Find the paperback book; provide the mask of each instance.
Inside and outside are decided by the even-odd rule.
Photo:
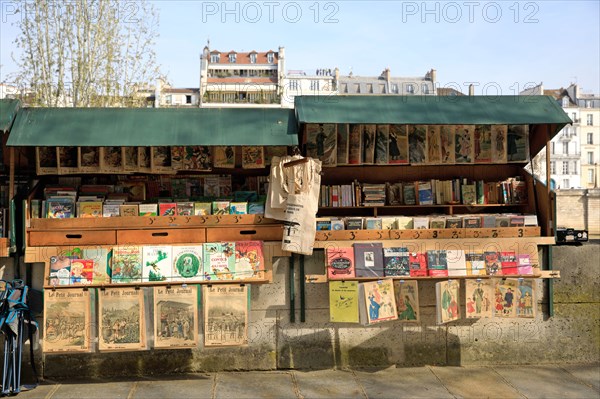
[[[382,277],[384,272],[383,257],[383,247],[381,243],[355,243],[354,245],[355,271],[356,277]]]
[[[445,250],[427,250],[427,263],[428,275],[434,277],[448,276],[447,251]]]
[[[150,245],[148,246],[143,246],[143,253],[142,258],[143,262],[142,277],[142,282],[147,282],[170,281],[172,276],[172,267],[173,263],[172,258],[172,247],[167,245],[162,245],[156,246]]]
[[[486,275],[487,273],[485,258],[483,251],[470,251],[465,254],[466,263],[467,275],[476,275],[474,276],[482,275]]]
[[[394,291],[396,302],[398,316],[398,320],[405,322],[413,322],[418,323],[420,320],[418,286],[418,282],[414,280],[394,280]]]
[[[407,247],[393,247],[389,248],[383,248],[384,266],[384,276],[388,277],[397,276],[410,276],[409,261],[409,253]]]
[[[329,280],[343,280],[355,277],[354,249],[351,247],[326,247],[327,275]]]
[[[355,281],[329,281],[329,296],[330,322],[335,323],[359,323],[359,284]]]
[[[397,320],[398,316],[394,293],[393,279],[385,279],[376,281],[361,283],[359,285],[359,307],[361,323],[367,325],[373,324],[386,321]]]
[[[459,280],[449,280],[447,281],[443,281],[436,283],[436,305],[437,323],[442,324],[457,320],[460,318],[460,294],[459,296],[460,287]]]
[[[428,275],[427,262],[427,253],[411,252],[409,254],[409,261],[410,277],[424,277]]]
[[[464,250],[458,249],[446,249],[446,256],[448,273],[448,277],[467,276],[467,270],[465,254]]]
[[[232,280],[236,279],[235,260],[235,242],[222,242],[220,243],[203,243],[203,253],[204,259],[203,263],[204,273],[204,280]]]
[[[202,245],[195,245],[177,246],[172,246],[172,259],[173,259],[171,275],[173,281],[201,281],[203,278],[202,260],[203,261]]]
[[[465,302],[466,318],[471,318],[492,317],[493,313],[492,306],[493,290],[492,281],[488,279],[479,279],[475,280],[471,279],[467,279],[466,281],[465,298],[466,296]]]

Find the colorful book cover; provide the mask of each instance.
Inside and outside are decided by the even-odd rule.
[[[447,251],[445,250],[427,250],[427,265],[428,275],[434,277],[448,276]]]
[[[115,284],[124,283],[134,283],[142,281],[142,247],[133,245],[126,246],[122,245],[113,248],[113,253],[111,267],[111,283]]]
[[[139,211],[138,204],[124,204],[120,205],[119,210],[121,216],[139,216]]]
[[[249,202],[248,205],[248,214],[258,214],[263,215],[265,212],[265,202]]]
[[[235,146],[214,146],[213,149],[213,166],[216,168],[235,168]]]
[[[212,169],[211,160],[211,147],[207,146],[184,146],[183,163],[183,170],[209,171]]]
[[[466,318],[471,318],[492,317],[493,313],[492,307],[493,289],[492,281],[488,279],[466,279],[465,302]]]
[[[49,264],[48,285],[69,285],[70,281],[70,276],[71,258],[67,256],[61,256],[51,256]]]
[[[536,305],[537,301],[536,294],[536,281],[531,279],[520,279],[518,283],[517,291],[516,308],[516,316],[522,318],[535,318],[536,312]]]
[[[225,215],[230,214],[230,201],[213,201],[212,204],[212,214],[215,215]]]
[[[365,226],[367,230],[382,230],[383,228],[382,222],[382,218],[376,217],[372,217],[370,218],[365,218]]]
[[[231,202],[230,205],[230,214],[248,214],[248,202]]]
[[[382,277],[384,268],[383,261],[383,247],[381,243],[355,243],[354,245],[355,271],[356,277]]]
[[[203,249],[202,245],[185,245],[187,246],[174,245],[172,248],[172,257],[173,261],[172,265],[172,269],[169,275],[172,276],[172,281],[199,281],[203,280],[203,270],[202,266],[203,256]]]
[[[416,165],[417,164],[425,164],[427,160],[426,158],[427,150],[427,135],[426,133],[427,129],[427,125],[408,125],[409,158],[410,164]]]
[[[453,229],[459,229],[463,227],[463,219],[460,217],[447,217],[446,220],[446,228]]]
[[[467,276],[467,270],[465,254],[464,250],[460,249],[446,249],[446,255],[448,274],[449,277],[463,276]]]
[[[518,254],[517,257],[517,270],[519,275],[532,275],[533,273],[533,269],[531,264],[530,255],[528,254]]]
[[[329,281],[329,298],[330,322],[335,323],[360,323],[359,312],[359,286],[357,281]]]
[[[409,160],[408,153],[408,140],[407,129],[406,125],[394,125],[389,126],[389,147],[388,151],[389,155],[389,164],[408,164]]]
[[[158,204],[154,203],[150,203],[148,204],[139,204],[138,207],[139,212],[139,216],[157,216],[158,212]]]
[[[143,246],[143,256],[142,281],[145,282],[170,281],[171,277],[173,261],[172,260],[172,246],[164,245],[156,246],[152,245],[150,246]]]
[[[389,125],[376,125],[375,151],[375,164],[389,164]]]
[[[355,277],[355,262],[354,249],[351,247],[326,247],[327,271],[328,280],[343,280]]]
[[[105,217],[116,217],[120,216],[120,205],[122,204],[116,203],[106,203],[106,201],[103,205],[102,216]]]
[[[349,230],[362,230],[363,228],[363,218],[356,218],[348,217],[350,218],[346,218],[346,229]]]
[[[529,138],[528,125],[508,125],[507,130],[507,162],[527,162],[529,159]]]
[[[44,290],[43,333],[43,353],[91,352],[91,319],[90,290],[74,289]]]
[[[427,128],[427,141],[426,139],[427,146],[426,163],[431,164],[441,164],[442,160],[440,129],[440,125],[428,125]]]
[[[57,198],[53,199],[46,199],[46,218],[75,218],[75,203],[74,199],[70,198]]]
[[[101,333],[98,336],[98,349],[101,351],[108,351],[141,350],[146,349],[144,298],[144,290],[133,288],[108,288],[98,291],[98,318],[99,322],[98,329]]]
[[[492,162],[492,134],[490,125],[476,125],[474,128],[473,138],[474,148],[474,163],[488,163]]]
[[[484,258],[486,270],[486,274],[491,276],[494,275],[500,275],[502,272],[501,265],[500,256],[499,252],[489,251],[484,251]]]
[[[71,261],[69,281],[70,285],[89,285],[93,283],[94,271],[94,261],[91,259],[72,259]]]
[[[401,216],[396,217],[397,222],[397,226],[399,230],[413,229],[414,225],[414,221],[413,217]]]
[[[385,230],[396,230],[398,226],[397,225],[397,219],[398,218],[389,216],[389,217],[383,216],[385,217],[381,217],[381,221],[382,229]]]
[[[465,254],[466,263],[467,275],[486,275],[487,272],[484,253],[481,251],[470,251]]]
[[[250,169],[265,168],[266,164],[265,165],[264,148],[261,146],[242,146],[242,169]]]
[[[518,269],[517,260],[515,252],[509,251],[500,252],[500,259],[502,272],[501,275],[518,275]]]
[[[411,277],[424,277],[428,275],[427,264],[427,254],[425,253],[409,252],[409,268]]]
[[[482,217],[480,216],[464,216],[463,219],[463,224],[464,228],[481,228],[482,226]]]
[[[194,215],[199,216],[211,215],[212,213],[212,203],[210,202],[194,202]]]
[[[441,125],[440,128],[440,140],[441,162],[443,164],[455,164],[455,134],[454,126],[446,125]]]
[[[235,242],[222,242],[220,243],[203,243],[203,253],[204,259],[203,263],[204,273],[204,280],[235,280]]]
[[[419,322],[420,317],[418,287],[418,282],[414,280],[396,280],[394,283],[394,291],[398,316],[398,321],[409,322]]]
[[[437,324],[443,324],[460,319],[460,294],[459,296],[460,287],[459,280],[449,280],[447,281],[443,281],[436,283],[436,304]]]
[[[433,193],[431,183],[428,181],[419,181],[418,184],[418,205],[433,205]]]
[[[176,212],[178,216],[190,216],[194,215],[194,203],[192,202],[186,201],[184,202],[177,202],[176,205]]]
[[[516,279],[506,278],[508,279],[495,279],[494,296],[495,296],[494,305],[494,317],[500,317],[505,318],[516,317],[516,307],[518,284],[518,280]]]
[[[264,246],[262,241],[237,241],[235,244],[235,272],[234,279],[265,279],[265,267]]]
[[[337,166],[337,139],[336,124],[306,124],[306,146],[307,156],[318,159],[322,162],[322,167]]]
[[[507,147],[506,149],[507,141],[507,125],[492,125],[491,129],[492,133],[491,146],[492,144],[492,163],[507,163]]]
[[[474,162],[474,126],[470,125],[456,125],[455,128],[455,139],[454,143],[455,151],[455,164],[470,164]]]
[[[370,124],[368,125],[363,125],[362,142],[362,164],[375,164],[375,150],[376,130],[377,126]]]
[[[205,285],[202,296],[204,301],[203,311],[204,317],[204,347],[242,346],[248,344],[249,285],[234,285],[226,284],[224,285]]]
[[[110,284],[111,266],[112,257],[113,255],[112,248],[93,247],[91,248],[84,248],[82,251],[82,259],[89,259],[93,261],[93,271],[92,284]]]
[[[384,276],[388,277],[397,276],[410,276],[409,261],[409,253],[407,247],[393,247],[389,248],[383,248],[384,272]]]
[[[359,304],[360,314],[363,324],[369,325],[385,321],[397,320],[398,316],[397,311],[394,293],[394,287],[392,278],[382,280],[367,282],[359,284]]]
[[[79,203],[79,208],[78,217],[83,218],[91,218],[102,217],[103,213],[102,206],[102,201],[85,201]]]
[[[331,222],[331,230],[338,231],[345,230],[345,224],[343,220],[341,219],[332,219]]]
[[[363,125],[355,124],[349,124],[349,156],[348,163],[352,165],[360,165],[362,162],[362,139]]]
[[[159,216],[175,216],[177,212],[177,204],[174,202],[162,202],[158,204],[159,212]]]
[[[172,169],[177,170],[179,170],[183,169],[184,146],[172,146],[170,147],[171,153],[171,165]]]
[[[461,198],[462,204],[468,205],[475,204],[477,203],[476,188],[477,187],[473,184],[463,184],[461,187]]]
[[[198,341],[198,305],[199,293],[197,285],[190,285],[186,286],[162,287],[154,287],[153,294],[154,334],[154,348],[174,349],[179,348],[193,348],[197,347]]]

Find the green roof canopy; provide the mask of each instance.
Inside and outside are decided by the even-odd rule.
[[[158,108],[23,108],[18,114],[6,145],[13,146],[156,146],[179,145],[298,145],[297,126],[293,110],[277,108]]]
[[[10,128],[20,106],[20,101],[13,99],[0,99],[0,132],[7,132]]]

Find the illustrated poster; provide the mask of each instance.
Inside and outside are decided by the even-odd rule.
[[[507,130],[507,158],[508,162],[527,162],[529,159],[529,150],[528,125],[508,125]]]
[[[441,151],[441,146],[440,125],[427,125],[427,149],[426,162],[429,164],[440,164],[442,152]]]
[[[235,146],[214,146],[213,149],[213,166],[216,168],[235,168]]]
[[[419,307],[418,284],[417,280],[394,280],[394,291],[398,316],[398,320],[406,322],[419,322],[419,313],[420,315]]]
[[[473,163],[474,159],[474,148],[473,144],[474,140],[474,126],[470,125],[456,125],[455,128],[454,147],[455,145],[455,164],[468,164]]]
[[[492,160],[492,142],[491,125],[476,125],[474,128],[473,138],[474,148],[474,163],[490,163]]]
[[[195,348],[198,343],[198,285],[188,285],[186,286],[175,286],[171,288],[165,287],[154,287],[154,348]]]
[[[436,302],[437,320],[438,324],[442,324],[460,319],[460,300],[459,289],[460,285],[458,280],[449,280],[447,281],[443,281],[436,283]]]
[[[90,290],[70,289],[52,290],[46,289],[44,292],[44,306],[43,351],[47,353],[70,352],[87,352],[91,351],[91,323]]]
[[[492,138],[491,142],[492,146],[492,163],[507,163],[507,125],[492,125]]]
[[[144,313],[144,290],[133,288],[107,288],[98,291],[99,309],[99,328],[98,347],[100,351],[142,350],[146,348]]]
[[[494,296],[494,317],[501,317],[503,318],[516,317],[516,307],[518,279],[495,279]]]
[[[306,127],[306,146],[307,156],[310,157],[319,159],[322,163],[322,167],[337,166],[337,139],[336,124],[308,124]]]
[[[208,347],[231,346],[240,346],[248,344],[248,285],[225,284],[227,285],[216,285],[204,286],[203,296],[204,302],[204,345]]]
[[[409,160],[408,153],[408,142],[407,129],[406,125],[393,125],[389,126],[389,164],[408,164]]]
[[[441,125],[440,128],[440,140],[441,162],[443,164],[455,164],[455,149],[454,126],[446,125]]]
[[[466,318],[471,318],[492,317],[493,313],[492,305],[493,293],[493,288],[491,280],[487,279],[466,279],[465,302]]]
[[[426,158],[427,140],[426,133],[427,125],[409,125],[408,128],[409,152],[409,160],[411,164],[426,164]]]

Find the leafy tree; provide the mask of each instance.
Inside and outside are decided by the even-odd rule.
[[[17,0],[20,16],[15,23],[21,31],[15,42],[20,52],[15,60],[20,70],[14,77],[19,86],[31,91],[31,98],[26,99],[31,105],[88,107],[93,106],[141,106],[145,101],[144,96],[136,96],[137,92],[145,88],[159,76],[154,48],[155,40],[158,36],[158,16],[152,5],[145,0],[128,1],[110,0],[79,0],[75,1],[51,0]]]

